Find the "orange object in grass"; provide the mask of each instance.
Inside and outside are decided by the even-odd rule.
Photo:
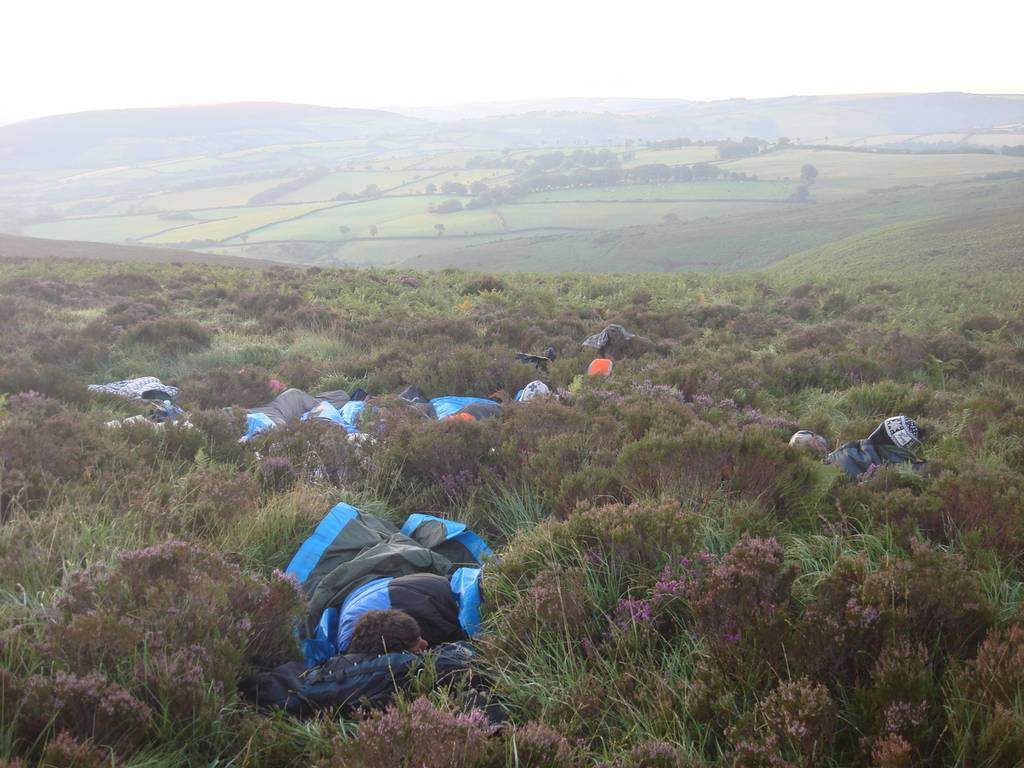
[[[589,377],[598,376],[609,376],[612,370],[613,366],[612,360],[604,358],[599,358],[593,360],[590,364],[587,373]]]

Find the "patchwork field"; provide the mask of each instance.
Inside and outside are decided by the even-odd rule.
[[[949,196],[963,193],[963,210],[983,210],[991,198],[971,186],[971,180],[992,176],[990,184],[1012,184],[1014,174],[1024,174],[1024,157],[966,152],[918,154],[789,148],[765,142],[746,146],[755,156],[723,161],[717,141],[662,150],[641,142],[616,140],[600,145],[553,143],[547,146],[499,146],[475,129],[445,131],[442,137],[416,133],[326,141],[303,141],[86,170],[51,169],[0,178],[0,230],[36,237],[201,248],[209,252],[234,249],[256,258],[284,258],[290,262],[399,264],[514,269],[528,258],[534,269],[585,269],[591,257],[593,269],[741,269],[761,267],[804,250],[851,236],[861,224],[889,225],[945,213]],[[812,180],[800,179],[807,164],[817,171]],[[391,239],[395,244],[356,244]],[[899,136],[876,136],[881,143]]]

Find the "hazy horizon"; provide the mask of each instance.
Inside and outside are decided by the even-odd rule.
[[[272,3],[221,2],[214,6],[186,0],[170,10],[119,0],[109,0],[84,6],[63,0],[0,7],[0,124],[69,112],[251,101],[271,101],[373,109],[443,108],[483,103],[585,98],[717,100],[736,98],[783,98],[790,95],[950,92],[1017,94],[1024,92],[1024,78],[1013,54],[1024,9],[981,0],[966,14],[951,3],[906,2],[897,7],[872,0],[854,12],[793,1],[773,4],[769,12],[749,0],[732,5],[727,16],[711,7],[661,9],[651,0],[639,0],[626,9],[605,3],[564,2],[554,6],[530,0],[508,10],[457,0],[427,6],[405,1],[348,8],[318,0],[298,0],[283,13]]]

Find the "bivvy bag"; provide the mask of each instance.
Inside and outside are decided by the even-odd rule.
[[[590,364],[587,373],[589,377],[600,376],[609,376],[613,368],[613,361],[605,358],[596,358]]]
[[[479,565],[493,553],[484,540],[460,523],[424,514],[411,515],[400,530],[387,521],[343,503],[332,508],[313,532],[299,548],[285,571],[300,582],[309,601],[306,620],[299,630],[307,665],[312,666],[346,649],[355,619],[367,610],[392,607],[392,592],[404,580],[427,592],[437,589],[436,576],[447,580],[451,595],[441,596],[457,602],[459,623],[467,635],[479,630]],[[416,584],[415,574],[433,575]],[[445,617],[438,617],[440,627]]]
[[[483,398],[456,396],[445,396],[432,399],[430,402],[434,408],[438,420],[443,420],[454,415],[467,407],[472,405],[491,406],[501,406],[495,401]]]

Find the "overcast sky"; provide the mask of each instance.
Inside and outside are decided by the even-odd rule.
[[[700,100],[804,94],[956,90],[993,93],[1024,93],[1020,34],[1024,24],[1024,2],[1009,0],[850,1],[738,0],[731,2],[560,0],[279,0],[0,0],[0,122],[80,110],[251,100],[269,100],[357,107],[425,106],[483,101],[584,96],[682,98]]]

